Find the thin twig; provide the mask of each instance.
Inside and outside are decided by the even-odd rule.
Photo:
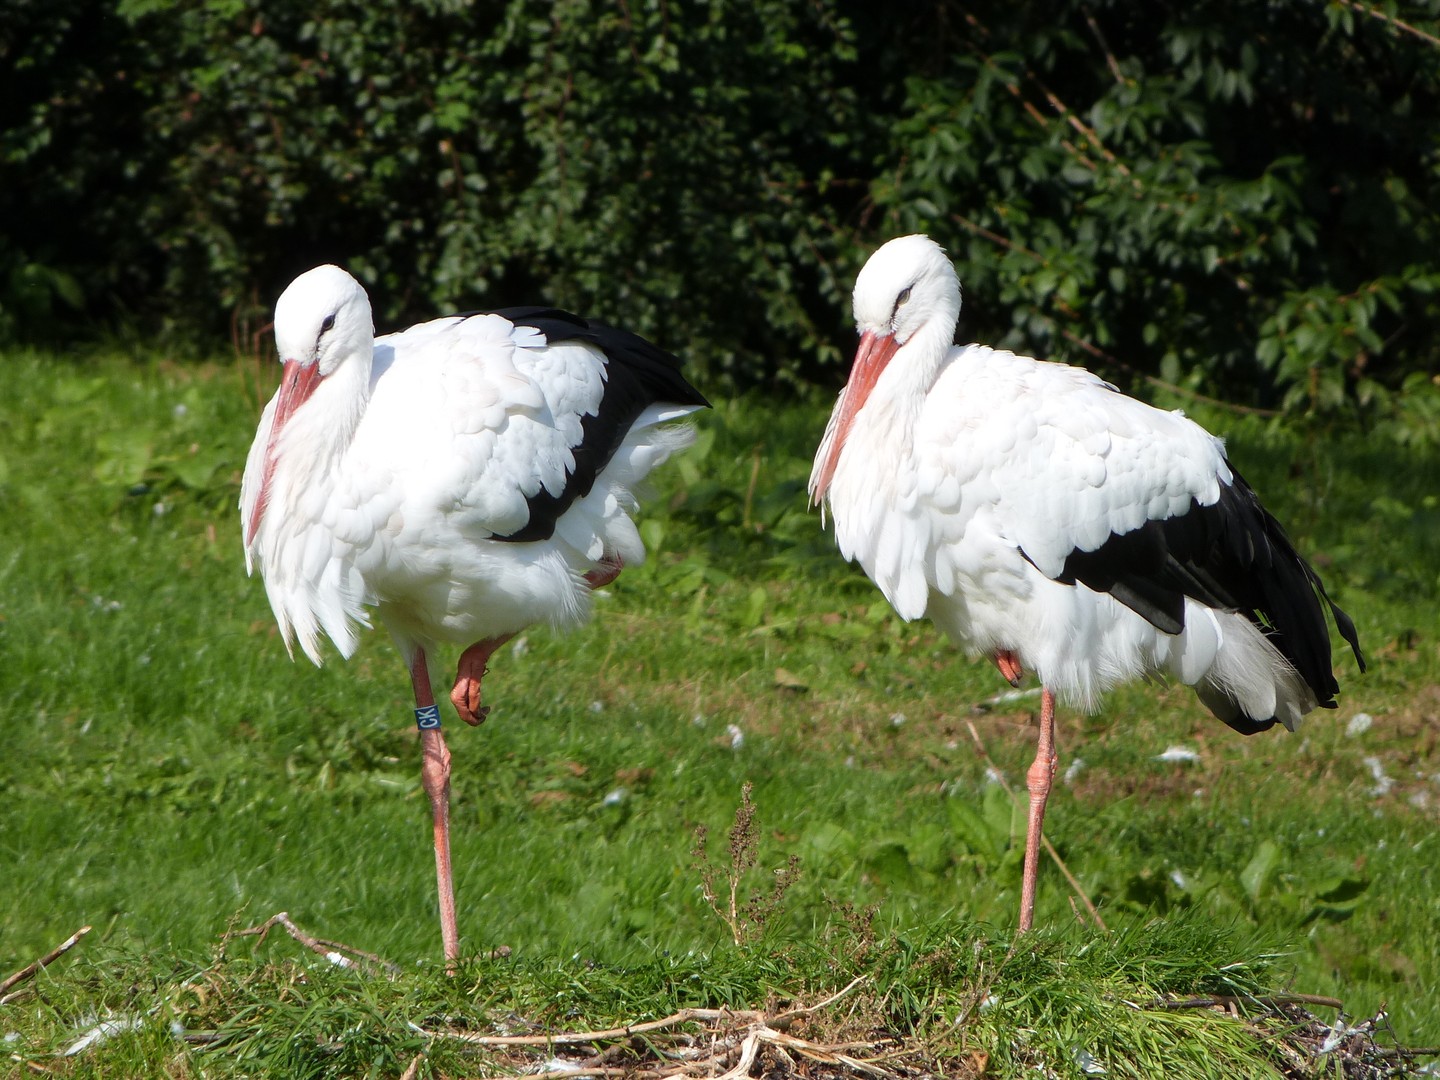
[[[958,224],[975,234],[1007,250],[1020,252],[1043,264],[1047,261],[1043,255],[1023,245],[1009,239],[957,213],[951,213],[951,218]]]
[[[19,983],[28,980],[75,946],[87,934],[91,931],[92,927],[88,925],[78,930],[65,941],[45,955],[6,978],[0,985],[0,998],[0,1004],[5,1004],[10,999],[6,993]]]
[[[1271,418],[1280,415],[1277,411],[1223,401],[1140,371],[1066,329],[1061,327],[1060,332],[1063,337],[1098,359],[1102,360],[1154,386],[1201,402],[1205,404],[1243,414]]]
[[[869,978],[866,974],[855,978],[843,988],[832,995],[811,1006],[792,1009],[777,1016],[770,1021],[770,1026],[782,1030],[796,1019],[802,1017],[807,1016],[827,1007],[846,995]]]
[[[1093,35],[1104,53],[1108,68],[1118,85],[1125,85],[1125,80],[1116,58],[1111,51],[1097,22],[1087,7],[1083,5],[1081,9],[1085,19]]]
[[[1042,832],[1041,841],[1046,850],[1069,884],[1074,894],[1079,897],[1096,926],[1103,932],[1108,933],[1108,928],[1083,888],[1074,876],[1047,837]],[[966,719],[966,723],[979,753],[989,768],[991,774],[1010,798],[1013,804],[1018,802],[1017,796],[989,755],[973,723]]]
[[[1440,39],[1429,33],[1371,6],[1361,3],[1356,0],[1343,0],[1346,5],[1373,18],[1386,22],[1427,42],[1432,45],[1440,47]]]
[[[793,1050],[802,1056],[821,1063],[834,1064],[839,1063],[860,1071],[880,1076],[890,1076],[889,1072],[875,1065],[874,1060],[857,1058],[842,1052],[854,1049],[874,1049],[870,1043],[851,1043],[828,1045],[818,1045],[765,1027],[755,1033],[757,1039],[781,1048]]]
[[[744,498],[742,513],[742,528],[748,531],[755,529],[752,517],[755,496],[762,465],[762,446],[758,445],[753,448],[751,471]]]
[[[1421,1057],[1431,1057],[1440,1056],[1440,1046],[1420,1047],[1381,1047],[1377,1046],[1370,1051],[1380,1058]]]
[[[234,1037],[234,1031],[219,1031],[215,1030],[199,1031],[186,1030],[179,1036],[187,1045],[207,1047],[223,1043]]]
[[[315,937],[300,929],[290,918],[287,912],[282,911],[256,926],[240,930],[226,932],[222,937],[222,943],[233,937],[258,936],[257,948],[263,943],[270,930],[277,925],[282,926],[293,939],[339,966],[355,969],[361,966],[352,956],[366,963],[380,967],[392,976],[399,976],[403,972],[399,966],[377,955],[340,942]]]
[[[687,1008],[660,1019],[621,1027],[602,1030],[526,1036],[492,1036],[450,1031],[433,1031],[411,1024],[415,1032],[429,1036],[449,1038],[480,1046],[507,1047],[584,1044],[659,1031],[685,1024],[708,1021],[713,1022],[740,1020],[755,1022],[763,1021],[763,1014],[751,1011]]]
[[[746,1076],[758,1053],[760,1038],[760,1031],[753,1031],[745,1039],[742,1044],[739,1059],[733,1067],[721,1076],[718,1080],[738,1080],[739,1077]]]
[[[1130,169],[1109,150],[1094,129],[1084,123],[1038,76],[1033,69],[1026,67],[1025,74],[1038,89],[1052,109],[1122,176],[1129,180],[1137,192],[1143,190],[1139,180],[1131,175]],[[1049,122],[1039,110],[1025,98],[1023,90],[1016,84],[1002,79],[1001,84],[1021,105],[1042,130],[1049,130]],[[1098,172],[1097,167],[1072,144],[1064,142],[1065,148],[1090,171]],[[965,17],[968,23],[988,38],[988,30],[971,14],[967,13]],[[971,48],[988,66],[998,69],[992,57],[972,44]]]
[[[1174,1009],[1209,1008],[1221,1005],[1237,1005],[1256,1004],[1266,1006],[1281,1004],[1298,1004],[1317,1005],[1341,1010],[1345,1005],[1341,1000],[1331,997],[1306,994],[1281,994],[1260,997],[1225,995],[1214,995],[1178,1000],[1159,1000],[1137,1007],[1142,1008]]]
[[[707,1077],[717,1080],[738,1080],[751,1074],[763,1047],[788,1060],[793,1054],[821,1064],[839,1065],[886,1080],[896,1077],[879,1063],[896,1055],[884,1049],[886,1042],[853,1042],[819,1043],[797,1037],[783,1030],[796,1020],[833,1005],[870,978],[860,975],[837,992],[812,1005],[795,1007],[771,1016],[757,1010],[688,1008],[659,1019],[602,1030],[515,1036],[498,1036],[446,1030],[432,1031],[410,1022],[409,1029],[426,1037],[452,1039],[472,1046],[496,1049],[540,1049],[621,1041],[587,1058],[569,1061],[566,1066],[530,1074],[538,1080],[563,1080],[570,1077],[631,1075],[649,1080],[684,1080]],[[617,1056],[642,1045],[659,1060],[647,1065],[636,1062],[612,1064]],[[706,1025],[701,1033],[674,1030],[689,1024]]]

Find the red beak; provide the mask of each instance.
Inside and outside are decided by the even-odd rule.
[[[286,360],[283,367],[281,383],[265,453],[265,463],[260,490],[252,517],[246,531],[246,546],[253,542],[270,495],[270,487],[277,460],[277,445],[282,430],[293,415],[310,397],[321,381],[318,364],[303,365],[296,360]]]
[[[866,331],[861,337],[850,376],[837,405],[834,437],[820,471],[813,495],[814,502],[819,503],[824,497],[832,480],[841,453],[854,420],[872,392],[881,374],[900,346],[892,334],[877,335],[874,331]]]

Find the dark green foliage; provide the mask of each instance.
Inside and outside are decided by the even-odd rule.
[[[298,7],[231,0],[11,0],[0,38],[0,337],[66,337],[83,306],[84,330],[126,323],[212,341],[237,319],[257,327],[288,278],[323,259],[345,262],[371,287],[382,329],[451,307],[552,302],[630,326],[685,354],[711,385],[819,379],[849,351],[848,290],[865,253],[890,234],[925,229],[951,248],[967,285],[967,335],[1093,365],[1126,381],[1142,376],[1297,413],[1355,412],[1391,419],[1403,438],[1439,439],[1440,221],[1440,21],[1421,5],[1352,3],[1138,6],[1115,0],[866,5],[837,0],[697,4],[431,0],[395,6],[328,0]]]
[[[610,5],[586,1],[369,5],[342,0],[286,8],[219,0],[172,4],[130,0],[107,19],[118,40],[89,41],[82,4],[35,5],[26,35],[56,54],[0,115],[9,169],[38,177],[71,169],[84,177],[23,196],[45,203],[47,223],[17,221],[12,239],[22,258],[73,269],[96,301],[114,287],[119,303],[192,332],[222,330],[233,312],[265,311],[291,275],[322,260],[344,261],[371,287],[382,327],[454,306],[495,306],[543,299],[620,321],[684,347],[711,372],[760,377],[777,355],[786,371],[841,327],[850,263],[831,273],[833,252],[853,242],[833,225],[865,190],[857,169],[880,154],[879,121],[858,106],[854,34],[830,4]],[[6,211],[18,209],[19,191],[7,184]]]
[[[981,337],[1129,375],[1142,372],[1285,408],[1334,409],[1347,400],[1370,404],[1411,367],[1437,370],[1435,288],[1440,285],[1434,151],[1440,113],[1440,48],[1401,27],[1386,10],[1343,5],[1200,4],[1156,9],[1123,3],[971,6],[934,60],[909,83],[909,109],[898,130],[909,159],[878,197],[896,231],[929,231],[945,241],[962,265],[971,323]]]

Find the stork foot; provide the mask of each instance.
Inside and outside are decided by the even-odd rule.
[[[994,660],[1002,676],[1014,687],[1018,688],[1021,684],[1023,677],[1023,671],[1017,655],[1012,650],[997,650]]]
[[[487,663],[492,654],[515,635],[508,634],[475,643],[463,652],[458,662],[456,679],[450,694],[451,701],[461,719],[472,727],[483,723],[490,709],[481,703],[481,683],[487,671]]]
[[[592,590],[602,588],[613,582],[619,575],[623,568],[623,560],[617,555],[603,557],[594,569],[583,575],[587,583]]]

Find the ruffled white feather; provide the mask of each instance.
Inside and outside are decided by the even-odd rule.
[[[961,298],[953,267],[937,246],[923,237],[905,237],[877,250],[856,283],[855,316],[861,333],[892,334],[901,344],[851,424],[827,490],[818,490],[823,466],[835,451],[843,393],[817,455],[811,495],[825,498],[841,554],[861,565],[903,619],[927,617],[976,656],[1009,649],[1063,701],[1092,710],[1105,690],[1133,678],[1162,673],[1195,687],[1207,705],[1222,716],[1278,717],[1290,728],[1317,702],[1301,678],[1249,619],[1187,600],[1183,633],[1168,635],[1107,594],[1057,581],[1072,550],[1095,551],[1112,536],[1216,502],[1233,478],[1219,440],[1177,412],[1165,412],[1125,396],[1084,370],[976,345],[950,346]]]
[[[370,341],[368,301],[351,305],[352,319],[327,333],[299,324],[304,316],[318,325],[333,297],[277,306],[277,336],[284,357],[287,341],[348,339],[351,351],[284,427],[258,530],[246,548],[247,569],[260,571],[286,647],[296,643],[314,663],[321,663],[325,636],[345,658],[353,653],[373,607],[406,654],[441,643],[467,644],[543,622],[563,627],[584,620],[591,592],[582,576],[605,558],[637,565],[646,554],[631,516],[645,475],[694,439],[691,429],[675,422],[695,409],[683,406],[652,407],[637,420],[590,492],[567,507],[549,540],[521,543],[497,541],[528,523],[527,496],[565,489],[585,414],[596,412],[605,389],[607,359],[600,350],[579,342],[550,343],[537,331],[496,316],[440,319]],[[248,523],[257,507],[275,402],[263,414],[242,482],[241,510]],[[363,301],[363,289],[345,275]]]

